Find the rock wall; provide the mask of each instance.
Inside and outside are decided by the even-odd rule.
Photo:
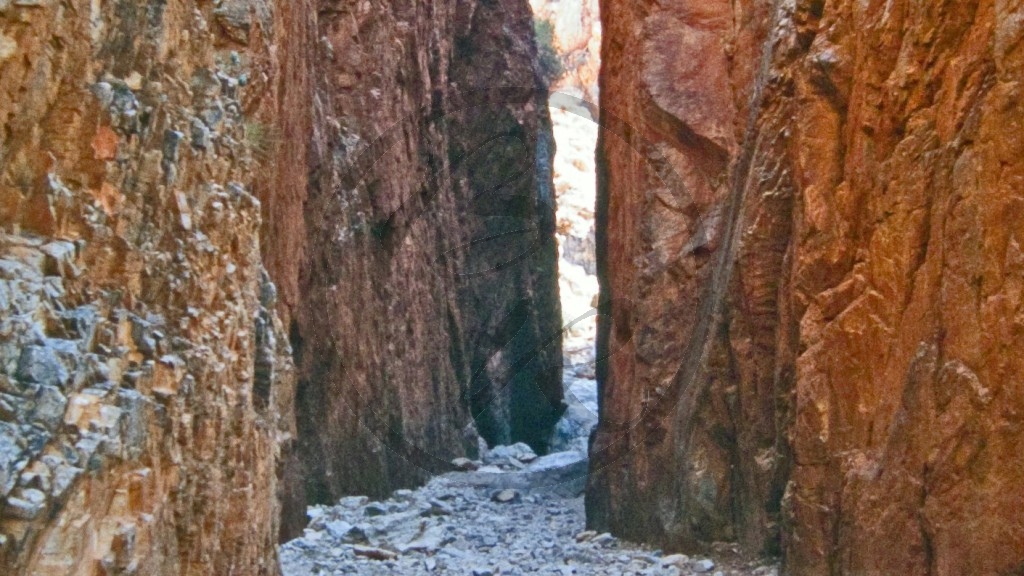
[[[750,554],[782,552],[788,574],[1013,574],[1024,568],[1020,484],[1023,478],[1021,395],[1021,194],[1020,77],[1024,56],[1023,5],[1012,2],[677,2],[654,5],[609,0],[603,3],[602,140],[599,152],[598,271],[604,296],[598,351],[612,356],[598,368],[602,422],[594,439],[587,514],[592,525],[684,550],[714,540],[739,540]]]
[[[286,401],[293,395],[287,335],[274,312],[276,291],[261,263],[261,203],[254,194],[254,184],[274,181],[280,143],[278,125],[280,55],[287,52],[281,27],[303,8],[296,3],[244,2],[40,1],[0,2],[0,277],[0,565],[17,574],[276,574],[278,436],[288,433]]]
[[[529,0],[535,18],[548,21],[552,24],[554,35],[555,47],[566,73],[550,87],[552,91],[563,92],[582,99],[592,105],[595,119],[599,95],[598,86],[598,79],[600,68],[601,22],[598,0]]]
[[[524,440],[542,451],[561,407],[559,320],[550,192],[550,128],[538,83],[528,4],[523,0],[492,1],[322,2],[315,21],[317,44],[311,51],[315,81],[307,104],[313,129],[308,155],[309,185],[300,225],[283,224],[281,234],[301,236],[294,295],[287,314],[298,369],[296,467],[289,465],[287,536],[303,525],[305,503],[333,503],[342,494],[383,495],[445,469],[452,457],[477,454],[478,432],[492,444]]]
[[[459,301],[463,320],[462,340],[471,375],[469,405],[480,433],[490,445],[524,442],[543,455],[553,426],[562,412],[562,317],[559,296],[553,170],[555,147],[545,88],[536,71],[537,54],[529,5],[520,0],[457,6],[454,53],[452,60],[452,134],[449,149],[460,224],[459,243],[465,258],[457,272]]]
[[[477,452],[479,431],[491,443],[525,440],[541,451],[561,410],[559,317],[550,177],[550,125],[535,68],[536,49],[526,0],[492,2],[273,2],[234,0],[208,4],[179,0],[166,3],[0,2],[0,111],[3,115],[0,186],[3,330],[0,372],[0,481],[4,498],[0,542],[4,563],[23,573],[274,573],[279,507],[283,501],[283,538],[295,534],[305,522],[305,505],[353,492],[382,494],[445,468],[452,457]]]

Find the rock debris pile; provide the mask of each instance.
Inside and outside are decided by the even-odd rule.
[[[303,536],[281,547],[281,562],[284,575],[387,574],[464,574],[473,576],[532,574],[632,574],[656,576],[707,575],[776,575],[775,567],[665,553],[585,529],[582,489],[587,462],[576,452],[553,453],[539,458],[517,446],[499,446],[487,453],[475,471],[456,472],[435,478],[420,490],[397,490],[387,501],[371,501],[365,497],[344,497],[334,506],[313,506],[307,511],[311,521]]]

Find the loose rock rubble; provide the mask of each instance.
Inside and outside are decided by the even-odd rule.
[[[775,576],[776,568],[666,553],[585,529],[583,501],[578,489],[568,493],[551,484],[550,463],[580,462],[575,452],[546,455],[518,472],[456,472],[435,478],[420,490],[398,490],[386,501],[373,502],[364,497],[344,497],[334,506],[309,507],[310,523],[303,536],[282,546],[280,556],[284,576],[352,574],[381,575],[451,574],[482,575],[556,574],[632,574],[656,576],[678,576],[695,574]],[[491,450],[500,454],[519,449],[511,446]],[[506,487],[515,482],[519,488]]]

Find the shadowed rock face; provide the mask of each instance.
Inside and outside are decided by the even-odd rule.
[[[526,440],[541,450],[561,407],[560,352],[550,181],[549,127],[533,68],[534,51],[527,2],[279,2],[248,0],[201,2],[0,2],[0,482],[0,564],[18,573],[275,574],[280,498],[284,503],[283,536],[302,528],[306,502],[332,500],[347,492],[378,494],[421,480],[453,457],[478,450],[474,414],[492,441]],[[470,157],[498,134],[506,134],[501,162]],[[525,228],[530,233],[490,244],[471,241]],[[517,87],[479,99],[474,90]],[[477,199],[491,184],[504,183],[490,198]]]
[[[311,52],[314,81],[306,108],[314,132],[308,153],[309,189],[302,210],[302,225],[281,228],[286,238],[301,235],[301,257],[278,273],[296,278],[295,298],[287,311],[299,377],[295,402],[297,430],[295,465],[289,465],[288,535],[302,524],[306,502],[328,503],[347,493],[383,495],[445,469],[452,458],[477,453],[477,431],[492,444],[525,441],[542,451],[561,404],[559,323],[550,185],[550,129],[543,98],[538,95],[529,7],[524,0],[494,2],[323,3],[315,21],[319,43]]]
[[[261,268],[260,207],[255,186],[274,180],[279,96],[275,55],[293,3],[251,2],[124,2],[0,2],[0,291],[0,563],[8,574],[275,574],[278,507],[275,497],[277,437],[288,429],[281,401],[293,395],[286,333],[274,313],[276,291]]]
[[[601,92],[605,129],[599,153],[598,271],[606,304],[598,349],[615,352],[599,371],[602,422],[594,440],[588,511],[590,524],[676,548],[692,548],[700,542],[737,538],[751,554],[782,551],[790,574],[854,573],[885,574],[1015,573],[1024,565],[1020,485],[1024,477],[1022,405],[1021,237],[1022,117],[1018,105],[1024,50],[1021,6],[1011,3],[688,2],[649,6],[611,0],[602,5],[604,41]]]
[[[547,449],[549,435],[562,410],[561,308],[558,293],[557,249],[555,239],[555,197],[552,182],[552,166],[555,147],[545,94],[530,89],[543,89],[535,78],[536,49],[528,3],[508,1],[458,5],[456,13],[455,47],[450,74],[458,91],[451,92],[451,140],[449,148],[460,231],[458,236],[465,258],[457,271],[459,304],[463,320],[462,341],[471,374],[469,405],[481,435],[491,445],[525,442],[541,454]]]

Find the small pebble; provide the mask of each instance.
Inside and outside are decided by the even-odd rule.
[[[574,539],[578,542],[583,542],[588,541],[595,537],[598,534],[594,531],[590,530],[586,530],[577,534]]]
[[[375,560],[392,560],[396,559],[398,555],[394,552],[384,549],[366,546],[354,546],[353,549],[355,555]]]
[[[364,508],[364,515],[369,517],[373,517],[382,515],[387,514],[387,510],[382,504],[376,503],[369,503]]]
[[[676,566],[680,568],[686,567],[689,563],[690,559],[687,555],[681,554],[672,554],[661,558],[660,563],[664,566]]]
[[[511,489],[504,489],[496,492],[492,494],[491,499],[492,501],[500,503],[514,503],[519,502],[522,498],[521,494],[519,491]]]
[[[454,467],[458,470],[463,471],[473,471],[478,469],[479,465],[475,462],[467,458],[456,458],[451,462]]]

